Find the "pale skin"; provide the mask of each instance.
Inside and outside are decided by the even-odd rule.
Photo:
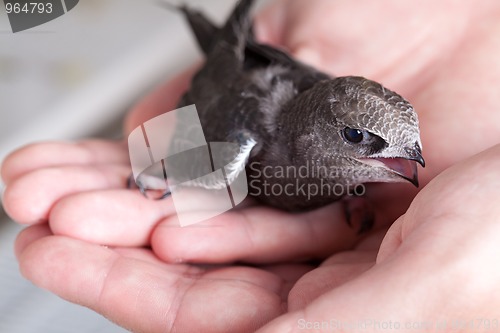
[[[460,331],[486,331],[485,320],[500,319],[500,264],[500,132],[500,60],[500,5],[498,1],[374,1],[280,0],[257,17],[256,34],[261,40],[287,46],[295,56],[326,71],[340,75],[357,74],[376,80],[407,97],[419,113],[426,169],[420,172],[421,188],[418,196],[409,183],[369,186],[367,198],[376,203],[377,224],[372,232],[361,237],[347,225],[339,202],[309,213],[291,214],[249,202],[245,206],[193,227],[178,228],[171,200],[151,201],[124,187],[130,171],[125,143],[90,140],[74,143],[55,142],[30,145],[11,154],[2,164],[2,177],[7,186],[4,196],[5,209],[13,219],[28,226],[16,239],[16,252],[23,275],[41,288],[45,288],[70,301],[87,306],[134,332],[254,332],[300,332],[300,320],[348,322],[371,319],[400,324],[403,332],[407,323],[421,322],[440,323],[461,319],[470,323]],[[175,103],[189,81],[192,69],[159,87],[132,110],[125,124],[125,134],[151,117],[175,108]],[[304,258],[323,261],[319,268],[303,263]],[[219,264],[211,267],[194,263]]]

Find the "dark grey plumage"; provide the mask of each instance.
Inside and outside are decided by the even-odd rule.
[[[253,0],[241,0],[223,27],[217,28],[201,14],[185,7],[181,8],[188,20],[206,57],[206,63],[193,78],[189,91],[183,97],[178,106],[196,104],[207,142],[235,142],[241,147],[239,161],[246,165],[250,194],[267,204],[286,210],[311,209],[337,200],[346,193],[339,193],[340,188],[347,189],[366,182],[395,182],[408,180],[418,186],[415,161],[423,165],[417,115],[410,104],[400,96],[377,83],[361,77],[332,77],[293,59],[283,51],[258,43],[253,39],[249,14]],[[265,186],[287,188],[287,193],[265,192]],[[310,187],[314,184],[325,191],[311,195]],[[306,174],[298,175],[297,169],[307,169]]]

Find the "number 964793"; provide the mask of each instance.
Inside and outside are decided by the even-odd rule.
[[[31,2],[29,3],[6,3],[5,6],[7,14],[11,14],[12,13],[17,14],[21,13],[30,14],[42,14],[46,13],[48,14],[52,13],[53,8],[50,2],[46,3],[40,2]]]

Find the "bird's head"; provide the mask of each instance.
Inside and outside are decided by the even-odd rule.
[[[317,110],[316,115],[313,120],[315,130],[310,134],[318,140],[317,145],[324,151],[326,146],[333,150],[332,154],[337,160],[342,159],[344,167],[351,168],[353,172],[354,181],[358,183],[373,182],[398,182],[406,180],[418,187],[417,162],[424,168],[425,162],[422,156],[420,135],[417,115],[409,102],[399,95],[377,83],[361,77],[350,76],[337,78],[319,83],[317,87],[311,88],[312,95],[321,96],[321,104],[316,104]]]

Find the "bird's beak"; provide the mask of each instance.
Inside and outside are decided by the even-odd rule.
[[[383,163],[386,168],[398,175],[407,180],[417,187],[419,186],[418,177],[417,164],[418,163],[414,160],[403,158],[376,158],[376,160]]]
[[[404,149],[407,154],[406,158],[413,161],[418,162],[421,166],[425,168],[425,161],[422,155],[420,146],[416,143],[414,148],[406,148]]]
[[[417,187],[419,186],[418,178],[417,165],[418,162],[422,167],[425,167],[425,161],[422,156],[421,151],[417,145],[415,148],[405,149],[405,156],[398,157],[392,158],[375,158],[365,159],[365,161],[370,160],[372,162],[367,164],[373,164],[373,161],[378,161],[374,163],[376,163],[410,182]]]

